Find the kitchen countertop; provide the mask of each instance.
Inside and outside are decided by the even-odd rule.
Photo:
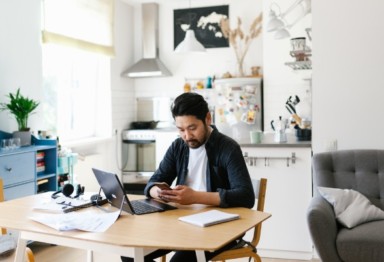
[[[272,132],[264,132],[263,135],[262,142],[258,144],[251,144],[250,139],[246,139],[241,141],[237,141],[240,145],[242,147],[260,147],[281,148],[295,147],[299,148],[301,147],[304,148],[310,148],[311,146],[311,141],[298,141],[295,135],[296,134],[290,133],[292,132],[287,132],[287,142],[283,143],[280,143],[274,142],[274,133]],[[155,129],[158,132],[167,132],[178,133],[177,129],[173,127],[169,127],[171,128]]]

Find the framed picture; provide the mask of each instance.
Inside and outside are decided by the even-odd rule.
[[[212,48],[229,47],[229,42],[222,34],[220,26],[220,22],[222,18],[229,18],[229,5],[223,5],[221,6],[217,6],[198,8],[178,9],[174,11],[174,48],[176,48],[180,42],[184,40],[186,30],[190,29],[194,30],[197,40],[204,45],[205,48]]]

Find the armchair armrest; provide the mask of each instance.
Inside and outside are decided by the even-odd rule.
[[[329,203],[320,196],[315,196],[311,201],[309,207],[307,211],[307,221],[312,239],[318,253],[322,261],[342,262],[338,254],[336,244],[336,239],[338,232],[338,227],[336,219],[333,208]]]

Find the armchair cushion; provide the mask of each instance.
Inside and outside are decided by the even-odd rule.
[[[352,228],[358,225],[371,221],[384,219],[384,211],[378,208],[369,201],[365,196],[358,192],[354,190],[350,189],[345,189],[322,187],[318,187],[318,190],[321,196],[329,202],[333,207],[337,221],[347,228]]]
[[[380,220],[362,224],[351,229],[341,228],[338,235],[336,240],[337,250],[340,257],[342,261],[355,262],[367,261],[374,262],[380,262],[384,261],[384,237],[383,239],[384,231],[384,220]],[[322,260],[325,261],[335,261],[333,260]]]

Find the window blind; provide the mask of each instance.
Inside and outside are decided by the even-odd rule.
[[[100,53],[110,56],[114,56],[114,0],[43,0],[43,22],[42,39],[43,43],[52,43],[69,46],[88,51]]]

